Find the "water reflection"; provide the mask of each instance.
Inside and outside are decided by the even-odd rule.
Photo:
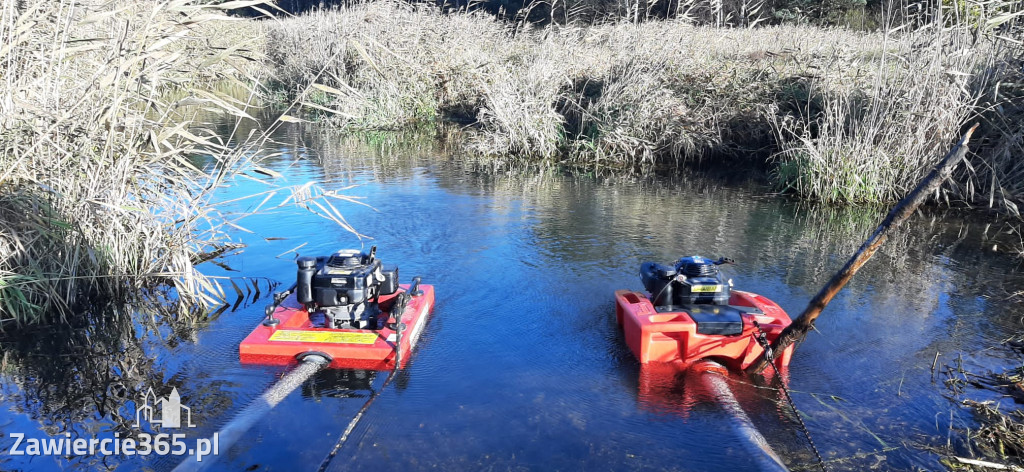
[[[883,216],[882,210],[869,208],[838,209],[804,206],[759,195],[760,189],[727,187],[696,178],[609,183],[557,175],[473,174],[458,161],[446,163],[436,175],[438,186],[456,194],[489,196],[494,207],[521,205],[530,226],[526,241],[506,241],[515,254],[530,254],[532,258],[513,258],[540,287],[555,287],[556,294],[537,294],[548,316],[545,327],[581,335],[576,342],[593,347],[603,345],[603,359],[621,366],[633,360],[622,352],[622,340],[605,332],[602,340],[587,336],[587,332],[608,329],[607,325],[558,305],[568,299],[579,312],[610,312],[610,308],[581,302],[617,288],[636,286],[635,273],[640,260],[669,260],[686,253],[733,257],[741,262],[733,274],[739,288],[772,295],[794,314],[860,244]],[[889,449],[905,431],[923,432],[932,438],[944,430],[934,428],[934,413],[951,409],[926,373],[936,352],[944,356],[978,343],[993,343],[1021,309],[1008,303],[991,306],[981,293],[1002,293],[1021,282],[1012,273],[1017,264],[1010,258],[986,250],[994,245],[1007,246],[994,232],[956,212],[928,211],[892,239],[820,321],[818,334],[802,348],[798,386],[819,394],[798,393],[817,428],[835,434],[826,439],[834,457],[884,449],[893,467],[935,467],[934,458],[901,448],[897,453]],[[782,447],[795,457],[805,456],[802,439],[791,434],[796,424],[781,413],[764,419],[792,442]],[[886,408],[878,405],[878,395],[885,396]],[[849,466],[855,469],[868,462],[855,462]]]
[[[7,411],[3,414],[6,436],[0,446],[7,450],[14,445],[9,433],[19,432],[30,438],[59,437],[65,435],[71,438],[112,438],[116,434],[123,438],[135,438],[141,429],[134,427],[137,409],[148,388],[163,397],[176,387],[184,400],[209,416],[232,409],[232,399],[219,393],[228,383],[218,378],[184,379],[180,374],[182,365],[173,353],[194,341],[196,332],[203,329],[210,319],[154,308],[148,311],[138,311],[115,305],[99,308],[77,320],[73,326],[38,329],[0,340],[3,352],[1,390]],[[118,463],[122,458],[72,457],[63,466],[94,468]],[[6,456],[7,464],[15,468],[28,467],[37,468],[48,459],[17,458]]]
[[[733,446],[726,418],[679,377],[659,378],[639,369],[615,325],[613,291],[641,287],[637,273],[642,260],[672,260],[682,255],[729,256],[739,263],[729,269],[738,289],[765,294],[794,316],[877,224],[880,210],[806,207],[767,195],[764,187],[687,175],[671,178],[587,178],[554,172],[481,172],[481,166],[451,154],[446,134],[341,135],[306,126],[286,125],[267,146],[265,166],[284,175],[282,186],[313,181],[363,202],[340,207],[348,221],[372,238],[385,262],[398,264],[405,279],[417,274],[438,287],[437,309],[406,372],[380,398],[333,465],[356,470],[376,470],[381,464],[404,469],[630,469],[701,470],[742,469],[752,464]],[[937,351],[941,362],[965,351],[966,361],[991,367],[1009,363],[998,350],[974,352],[977,345],[992,345],[1018,327],[1024,309],[1004,296],[1021,285],[1015,261],[990,249],[1006,245],[997,231],[960,214],[928,210],[892,239],[821,316],[817,329],[796,351],[789,373],[795,399],[825,458],[850,458],[832,465],[835,470],[940,468],[936,456],[904,443],[910,436],[925,444],[944,444],[953,406],[932,379],[930,367]],[[263,315],[261,306],[244,306],[192,327],[176,325],[173,318],[141,314],[4,346],[5,431],[31,427],[43,434],[71,429],[85,436],[119,429],[144,385],[167,390],[174,385],[199,416],[197,436],[213,432],[280,375],[281,370],[238,365],[237,344]],[[324,371],[266,417],[251,433],[252,439],[223,454],[221,468],[309,469],[317,466],[363,401],[384,380],[374,372]],[[296,254],[315,255],[368,243],[307,212],[280,210],[244,220],[249,231],[232,236],[249,248],[225,262],[245,275],[289,282]],[[790,410],[779,406],[777,394],[743,378],[733,378],[738,394],[754,421],[791,466],[814,464]],[[166,469],[175,461],[136,457],[108,459],[107,464]],[[220,196],[227,199],[267,189],[264,185],[240,180]],[[53,465],[100,466],[91,459],[58,460]],[[6,462],[9,467],[38,467],[38,462]]]

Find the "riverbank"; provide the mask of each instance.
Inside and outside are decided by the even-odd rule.
[[[430,9],[395,3],[380,2],[334,11],[319,11],[284,20],[265,22],[267,58],[275,79],[311,115],[350,129],[393,129],[445,120],[463,122],[472,133],[465,147],[485,156],[619,169],[683,165],[767,167],[778,188],[808,199],[830,202],[892,202],[909,190],[955,139],[967,122],[983,121],[982,138],[970,170],[958,173],[955,183],[943,190],[943,200],[1013,209],[1024,194],[1017,164],[1009,157],[1024,145],[1011,123],[1019,115],[1021,74],[1010,59],[1020,53],[992,29],[983,31],[968,25],[947,25],[941,21],[891,32],[859,33],[844,29],[807,26],[777,26],[747,29],[696,26],[684,20],[522,29],[482,14],[442,14]]]
[[[862,33],[836,28],[781,26],[745,29],[697,26],[681,20],[538,28],[504,22],[483,14],[443,14],[428,8],[386,1],[283,19],[253,20],[228,17],[219,7],[199,7],[182,0],[163,7],[137,2],[112,12],[100,4],[26,3],[5,6],[3,36],[9,39],[2,94],[4,141],[3,241],[6,257],[0,263],[1,318],[23,323],[74,311],[78,296],[117,299],[169,281],[179,297],[207,304],[206,296],[219,291],[194,268],[195,263],[226,248],[215,212],[202,203],[213,189],[250,164],[246,144],[258,141],[259,129],[229,148],[216,130],[205,129],[196,113],[213,111],[248,119],[261,102],[298,105],[290,113],[348,130],[419,129],[454,120],[464,128],[446,139],[484,161],[542,163],[624,172],[640,168],[694,166],[718,169],[758,169],[771,177],[777,189],[825,202],[888,202],[902,195],[948,146],[964,123],[981,120],[984,125],[972,145],[977,152],[937,197],[943,202],[998,209],[1013,215],[1024,192],[1024,164],[1013,157],[1024,151],[1024,138],[1019,131],[1021,85],[1019,64],[1005,59],[1021,52],[998,37],[999,31],[936,24],[897,33]],[[221,175],[204,173],[186,156],[215,155]],[[232,85],[233,93],[220,93],[214,83]],[[27,214],[48,215],[34,220],[22,218]]]
[[[228,218],[209,202],[212,192],[235,174],[253,169],[247,142],[228,143],[197,120],[202,112],[246,117],[246,103],[219,91],[213,84],[228,81],[242,87],[259,52],[233,34],[223,10],[181,1],[159,4],[140,1],[119,3],[115,9],[107,2],[29,1],[5,3],[0,9],[0,131],[0,310],[0,329],[7,330],[23,325],[73,321],[80,313],[98,311],[105,302],[170,304],[180,310],[176,316],[201,313],[224,296],[216,282],[195,268],[197,264],[234,248],[222,230]]]
[[[999,37],[1000,30],[937,23],[897,33],[860,33],[838,28],[784,26],[744,29],[697,26],[681,20],[538,28],[504,22],[483,14],[445,14],[426,8],[387,1],[282,19],[260,21],[226,17],[222,9],[179,2],[160,7],[138,2],[113,12],[87,2],[74,7],[29,2],[5,6],[3,36],[9,39],[3,93],[5,217],[2,296],[12,320],[29,320],[28,313],[69,312],[79,293],[103,294],[116,299],[154,281],[189,275],[176,288],[182,295],[207,291],[192,263],[220,250],[201,200],[215,184],[182,157],[198,154],[219,155],[226,176],[247,163],[243,146],[225,147],[192,126],[199,108],[246,118],[260,95],[301,109],[290,113],[350,130],[423,128],[445,121],[463,123],[458,145],[483,159],[629,171],[656,167],[753,168],[769,174],[779,190],[826,202],[888,202],[901,196],[948,146],[965,122],[983,121],[970,161],[938,196],[943,203],[975,205],[1015,214],[1024,189],[1024,165],[1013,157],[1024,151],[1024,137],[1019,132],[1021,68],[1010,59],[1021,51]],[[213,83],[229,83],[246,93],[218,93]],[[39,214],[42,207],[52,215],[29,223],[21,215]]]

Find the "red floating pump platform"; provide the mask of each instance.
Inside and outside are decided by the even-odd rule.
[[[242,341],[239,347],[241,363],[272,365],[292,365],[313,353],[331,361],[328,367],[382,370],[391,370],[404,364],[424,328],[434,306],[435,298],[433,286],[421,284],[417,276],[411,285],[399,285],[397,267],[383,266],[376,257],[376,246],[368,254],[353,250],[341,251],[328,257],[298,259],[297,282],[290,291],[275,295],[275,303],[267,307],[267,318]]]
[[[733,370],[744,370],[764,352],[756,338],[762,331],[769,342],[773,342],[792,321],[784,310],[766,297],[731,289],[731,280],[724,281],[717,266],[732,261],[724,258],[714,261],[698,256],[681,258],[673,267],[649,262],[642,264],[640,274],[648,294],[626,290],[616,291],[616,320],[623,330],[628,346],[642,364],[655,363],[674,364],[681,370],[702,359],[713,360]],[[787,366],[793,353],[791,346],[775,356],[775,365],[780,368]]]

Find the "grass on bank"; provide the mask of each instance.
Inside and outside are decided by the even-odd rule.
[[[200,77],[189,70],[209,59],[216,63],[215,50],[196,48],[190,23],[203,23],[206,12],[182,1],[164,5],[133,2],[111,12],[99,2],[37,2],[5,2],[0,15],[2,78],[0,82],[0,118],[3,128],[0,185],[0,311],[3,319],[19,322],[46,322],[84,308],[80,304],[94,298],[126,298],[155,278],[173,279],[181,297],[188,298],[209,290],[208,282],[193,269],[198,253],[216,250],[216,242],[195,237],[207,216],[200,204],[206,192],[202,174],[187,161],[188,154],[219,146],[209,136],[195,135],[175,112],[175,105],[161,101],[163,87],[193,88]],[[231,110],[235,106],[212,95],[208,105]]]
[[[16,324],[59,322],[107,301],[164,303],[169,299],[186,312],[201,311],[227,297],[219,282],[196,269],[201,262],[236,249],[227,233],[241,215],[224,214],[211,200],[213,192],[236,176],[257,169],[253,159],[264,136],[258,131],[230,142],[215,130],[205,128],[196,117],[216,113],[247,120],[257,93],[251,86],[258,81],[253,65],[262,49],[251,23],[227,16],[226,9],[253,1],[216,6],[190,0],[120,2],[27,0],[0,4],[0,330]],[[290,201],[316,199],[319,191],[303,186]],[[240,97],[219,92],[215,82],[250,91]]]
[[[699,160],[723,147],[771,139],[771,125],[757,113],[762,103],[775,103],[778,90],[763,75],[791,78],[803,72],[798,63],[803,58],[856,54],[858,49],[871,49],[874,38],[850,31],[788,26],[759,29],[723,29],[695,26],[684,20],[590,26],[558,26],[520,29],[482,13],[443,15],[430,8],[390,2],[378,2],[335,11],[321,11],[267,24],[267,57],[279,80],[294,93],[305,93],[306,101],[335,110],[327,113],[337,125],[358,128],[396,128],[443,118],[472,122],[478,132],[471,146],[482,153],[543,159],[598,160],[608,165]],[[845,77],[847,72],[837,67],[830,72]]]
[[[379,2],[331,11],[318,11],[285,20],[266,22],[267,57],[276,79],[312,113],[324,114],[341,127],[388,129],[452,118],[472,125],[471,149],[486,155],[619,168],[715,161],[710,165],[772,166],[778,187],[810,199],[834,202],[888,202],[911,188],[969,120],[984,120],[983,146],[944,197],[970,203],[1012,209],[1024,195],[1023,171],[1014,156],[1024,151],[1019,129],[1009,124],[1021,117],[1020,45],[1003,35],[1020,20],[1018,13],[999,19],[974,16],[967,22],[948,21],[956,11],[947,9],[879,33],[858,33],[846,29],[788,25],[742,29],[699,26],[684,19],[640,23],[620,22],[588,26],[522,27],[478,13],[444,15],[431,8],[388,2]]]

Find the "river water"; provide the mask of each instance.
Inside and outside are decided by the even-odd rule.
[[[698,176],[629,179],[551,172],[492,172],[453,157],[434,137],[386,134],[346,136],[288,124],[266,150],[280,153],[263,164],[283,176],[274,185],[316,185],[359,199],[359,203],[335,202],[345,219],[368,238],[360,238],[306,209],[285,207],[247,217],[232,237],[249,247],[223,261],[233,272],[210,264],[208,273],[235,276],[241,292],[251,292],[235,307],[202,319],[143,309],[105,315],[84,328],[51,330],[3,342],[0,426],[4,451],[13,445],[12,432],[35,438],[129,435],[142,394],[151,386],[159,397],[177,388],[197,427],[184,430],[190,440],[211,434],[282,375],[285,369],[239,365],[236,346],[261,319],[270,284],[294,281],[294,257],[376,245],[380,259],[399,265],[403,283],[416,274],[437,288],[437,306],[409,366],[381,395],[332,464],[333,470],[746,470],[755,464],[734,439],[726,414],[688,394],[686,377],[640,380],[642,373],[614,323],[613,291],[623,288],[642,289],[637,273],[641,261],[670,262],[683,255],[728,256],[738,261],[727,269],[737,288],[769,296],[794,317],[880,220],[879,210],[808,207],[774,196],[756,183]],[[912,219],[830,305],[807,340],[798,347],[789,370],[789,386],[815,442],[834,470],[935,470],[943,467],[928,448],[946,445],[964,451],[957,428],[974,425],[971,415],[950,400],[943,368],[956,362],[977,373],[1019,365],[1021,359],[998,343],[1019,330],[1024,310],[1009,294],[1024,285],[997,226],[931,210]],[[239,445],[220,451],[212,470],[308,470],[316,468],[365,399],[384,382],[384,375],[360,371],[323,371],[265,416]],[[812,469],[815,462],[790,409],[780,406],[777,395],[738,375],[731,382],[749,416],[793,470]],[[30,470],[172,468],[180,458],[155,456],[82,456],[34,457],[3,455],[0,468]],[[263,179],[238,179],[215,198],[225,201],[270,190]],[[263,198],[222,205],[221,212],[244,211]],[[269,204],[283,201],[288,192],[279,191]]]

